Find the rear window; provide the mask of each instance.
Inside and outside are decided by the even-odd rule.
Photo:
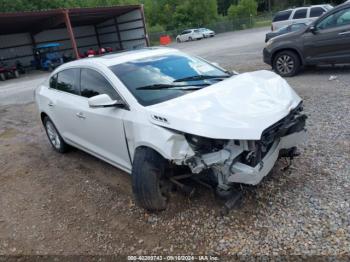
[[[279,12],[274,16],[273,21],[274,22],[282,21],[287,20],[288,20],[292,12],[292,10],[287,10],[289,11],[283,11]]]
[[[326,12],[323,8],[319,7],[313,7],[312,9],[311,7],[310,16],[311,17],[318,17],[322,15],[322,14]]]
[[[300,10],[296,10],[296,12],[294,14],[293,19],[301,19],[306,18],[307,13],[307,9],[298,9]]]

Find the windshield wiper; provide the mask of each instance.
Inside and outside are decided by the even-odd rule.
[[[136,90],[159,90],[163,89],[176,90],[194,90],[199,89],[204,86],[208,86],[210,84],[204,83],[206,84],[187,85],[183,85],[165,84],[155,84],[151,85],[143,86],[136,88]],[[191,88],[181,88],[183,87],[193,87]]]
[[[180,82],[193,81],[197,81],[209,79],[222,79],[231,77],[231,75],[223,75],[219,76],[207,75],[194,75],[196,76],[192,76],[178,79],[173,81],[174,82]]]

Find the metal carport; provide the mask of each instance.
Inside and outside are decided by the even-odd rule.
[[[90,48],[98,49],[100,47],[110,46],[115,50],[134,49],[143,46],[149,46],[149,41],[146,29],[143,5],[126,5],[122,6],[101,7],[93,8],[79,8],[61,9],[7,13],[0,13],[0,58],[10,63],[14,63],[17,60],[21,61],[24,65],[28,66],[33,58],[33,49],[36,45],[45,43],[54,42],[61,43],[60,52],[71,52],[75,58],[79,58],[79,54]]]

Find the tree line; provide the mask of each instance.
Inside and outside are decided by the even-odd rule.
[[[344,0],[335,0],[331,1],[319,0],[0,0],[0,12],[10,12],[28,10],[36,10],[75,7],[88,7],[105,6],[125,4],[144,4],[148,27],[153,31],[163,31],[186,27],[207,25],[213,22],[243,17],[255,16],[259,13],[266,12],[272,12],[290,7],[308,5],[313,4],[330,3],[335,5],[344,2]]]

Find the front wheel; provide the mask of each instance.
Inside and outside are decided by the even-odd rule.
[[[168,161],[155,151],[149,148],[141,147],[136,150],[132,168],[132,187],[134,196],[137,204],[142,207],[150,211],[160,211],[166,209],[169,195],[170,183],[165,175],[165,171],[168,165]]]
[[[51,120],[47,117],[45,117],[43,121],[47,136],[50,142],[50,143],[55,150],[60,153],[64,153],[68,151],[69,147],[64,141],[59,133],[57,129]]]
[[[6,77],[4,73],[0,73],[0,79],[1,81],[5,81],[6,79]]]
[[[273,61],[273,69],[280,75],[284,77],[290,77],[296,75],[300,69],[301,64],[298,56],[295,52],[289,51],[283,51],[278,53],[275,57]]]

